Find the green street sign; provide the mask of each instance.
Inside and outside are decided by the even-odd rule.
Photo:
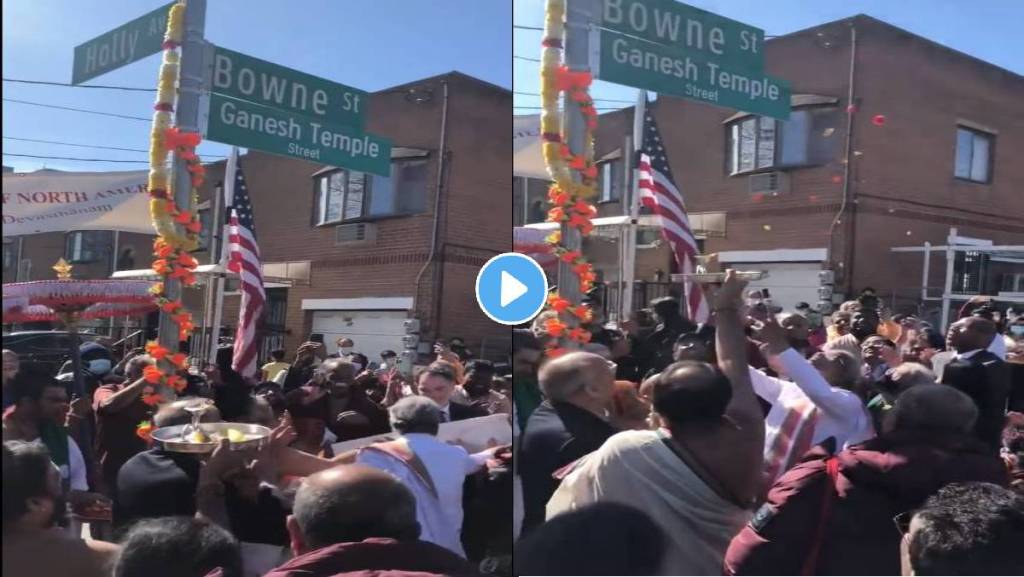
[[[211,92],[289,112],[324,122],[361,129],[365,123],[365,110],[368,98],[366,92],[223,48],[215,47]]]
[[[738,71],[713,60],[691,55],[684,51],[626,36],[605,30],[600,30],[600,56],[594,71],[596,77],[606,81],[705,102],[784,120],[788,119],[790,112],[790,83],[759,72]]]
[[[760,72],[763,68],[763,56],[764,34],[762,30],[710,12],[672,0],[603,0],[600,22],[601,27],[627,35],[636,37],[682,51],[689,55],[703,56],[733,69],[744,69]]]
[[[390,175],[391,155],[391,144],[389,140],[363,133],[354,129],[326,123],[319,120],[213,93],[210,97],[210,111],[206,137],[214,141],[312,161],[324,164],[386,176]]]
[[[72,83],[76,85],[161,51],[169,12],[174,3],[174,1],[74,48]]]

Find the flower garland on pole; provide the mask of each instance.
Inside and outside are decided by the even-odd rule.
[[[150,139],[150,169],[148,183],[150,213],[155,231],[153,270],[164,280],[177,279],[183,287],[195,285],[194,271],[199,262],[189,253],[198,247],[201,225],[197,215],[177,206],[170,188],[171,179],[167,161],[171,151],[186,162],[191,178],[191,193],[195,199],[206,174],[195,151],[202,137],[196,133],[182,133],[172,125],[177,84],[180,72],[180,48],[183,34],[186,2],[182,0],[170,8],[165,37]],[[186,353],[175,353],[151,340],[144,349],[157,363],[144,369],[143,377],[147,383],[141,399],[148,405],[154,405],[166,400],[159,389],[163,387],[181,393],[188,382],[177,373],[189,367]],[[164,282],[159,282],[151,290],[160,309],[169,315],[178,327],[179,340],[187,340],[194,328],[192,316],[180,299],[170,299],[165,292]],[[152,426],[143,422],[137,432],[143,437]]]
[[[597,167],[594,161],[593,135],[597,127],[597,111],[588,90],[593,78],[590,72],[572,72],[563,64],[566,0],[547,0],[541,60],[541,127],[544,160],[553,183],[547,196],[552,208],[547,213],[547,222],[562,223],[579,230],[583,237],[587,237],[594,227],[591,219],[596,213],[596,208],[589,202],[596,194]],[[581,302],[572,302],[553,291],[548,297],[547,310],[556,312],[558,316],[547,320],[544,328],[553,340],[545,352],[550,358],[566,353],[568,343],[584,344],[590,341],[591,333],[580,327],[571,327],[577,321],[583,323],[591,321],[592,313],[589,307]],[[591,290],[596,279],[593,267],[580,251],[570,250],[561,244],[561,231],[556,231],[546,238],[554,254],[563,262],[571,265],[578,279],[581,295]],[[572,151],[566,141],[559,99],[562,93],[567,93],[570,99],[579,105],[586,121],[585,145],[582,151]]]

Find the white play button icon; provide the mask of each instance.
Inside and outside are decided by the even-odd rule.
[[[501,271],[500,280],[500,306],[504,307],[516,300],[528,292],[528,287],[506,271]]]

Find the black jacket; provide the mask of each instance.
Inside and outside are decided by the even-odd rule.
[[[1001,446],[1001,434],[1005,421],[1005,414],[1011,386],[1009,368],[1007,364],[989,351],[979,351],[967,359],[957,359],[952,361],[945,367],[942,378],[942,383],[952,386],[971,397],[979,408],[979,417],[975,426],[975,432],[979,439],[995,450]]]
[[[451,421],[457,421],[480,417],[488,416],[488,413],[484,410],[473,406],[452,402],[449,405],[449,412]]]
[[[618,432],[612,425],[590,412],[569,403],[545,401],[531,416],[520,440],[520,448],[517,463],[523,486],[524,518],[522,528],[523,534],[544,522],[546,505],[560,483],[551,476],[559,469],[598,449],[609,437]]]

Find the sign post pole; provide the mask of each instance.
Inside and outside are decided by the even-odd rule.
[[[205,70],[204,65],[206,0],[188,0],[185,15],[185,26],[180,63],[179,87],[176,108],[176,125],[183,132],[199,132],[200,98],[204,83]],[[185,161],[175,156],[173,160],[173,186],[174,200],[177,206],[190,212],[194,210],[191,188],[191,177]],[[179,341],[178,328],[167,312],[161,311],[160,315],[158,336],[159,344],[175,353],[179,350]],[[178,279],[167,279],[165,286],[166,297],[174,301],[182,297],[182,288]]]
[[[589,23],[591,19],[590,9],[595,3],[591,0],[567,0],[566,20],[565,63],[568,69],[573,72],[589,70]],[[582,113],[580,104],[572,100],[567,91],[563,100],[563,111],[567,144],[575,154],[581,153],[586,146],[586,120]],[[579,284],[571,264],[559,260],[557,272],[557,284],[559,296],[573,302],[580,302],[581,297]],[[579,230],[562,223],[560,227],[562,245],[569,251],[581,251],[582,237]],[[579,323],[571,315],[567,322],[572,328]],[[566,346],[578,348],[578,344],[570,340]]]

